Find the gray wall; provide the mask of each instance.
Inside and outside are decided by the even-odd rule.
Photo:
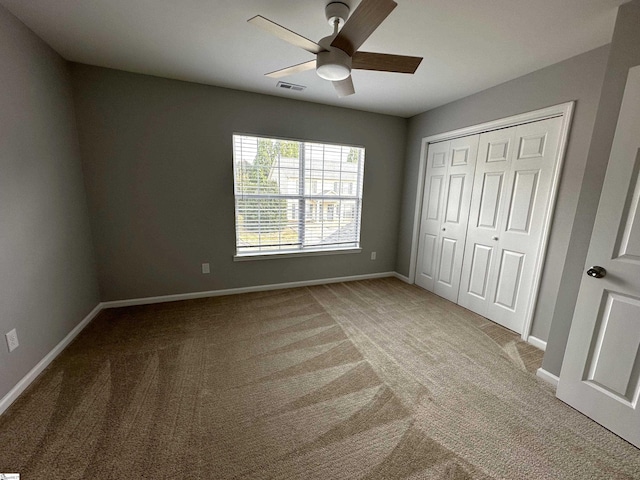
[[[101,298],[105,301],[391,271],[395,269],[396,251],[407,121],[401,118],[357,111],[75,64],[72,73],[83,163],[97,257]],[[234,210],[232,164],[232,136],[234,132],[363,145],[366,150],[362,229],[362,254],[355,254],[234,262]],[[200,268],[203,262],[211,263],[211,275],[203,275]],[[377,261],[370,261],[370,251],[377,251]]]
[[[65,61],[54,52],[0,5],[0,293],[0,399],[96,306],[99,299],[73,107],[72,94]],[[16,327],[21,346],[9,355],[3,334]]]
[[[398,246],[397,271],[406,276],[409,272],[412,235],[421,142],[424,137],[490,121],[574,100],[576,104],[559,190],[555,213],[532,331],[533,336],[547,341],[556,303],[565,289],[574,287],[561,284],[562,273],[567,270],[573,271],[582,268],[582,260],[568,256],[580,190],[585,172],[588,150],[595,119],[609,48],[605,46],[530,74],[416,116],[409,120],[408,141]]]
[[[568,251],[567,264],[572,268],[565,268],[561,280],[563,295],[559,298],[555,308],[548,344],[542,368],[556,375],[559,375],[563,359],[581,279],[585,268],[585,261],[601,190],[625,87],[629,68],[640,64],[640,0],[635,0],[620,7],[616,23],[593,134],[588,155],[587,171],[590,173],[584,177],[577,211]]]

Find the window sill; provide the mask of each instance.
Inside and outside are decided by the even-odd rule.
[[[351,248],[335,249],[330,250],[324,249],[310,250],[310,249],[299,251],[275,252],[249,253],[250,254],[236,254],[233,258],[234,261],[243,261],[266,260],[288,258],[312,256],[348,254],[354,254],[361,253],[362,248],[356,247],[349,247]]]

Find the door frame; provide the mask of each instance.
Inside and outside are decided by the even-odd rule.
[[[554,215],[560,179],[567,147],[568,139],[575,103],[571,101],[553,106],[463,128],[426,137],[422,139],[414,214],[409,275],[408,279],[411,284],[415,283],[416,270],[422,203],[425,185],[426,159],[429,144],[487,132],[500,129],[557,117],[562,117],[562,123],[557,156],[552,181],[550,202],[546,211],[543,227],[541,247],[535,262],[533,289],[525,314],[525,320],[521,337],[525,340],[544,350],[546,342],[530,336],[533,317],[538,299],[540,283],[549,240],[551,223]]]

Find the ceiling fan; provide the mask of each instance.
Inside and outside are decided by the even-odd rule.
[[[278,78],[315,68],[317,73],[321,78],[331,81],[340,98],[356,93],[351,76],[351,69],[357,69],[414,74],[423,58],[417,57],[357,51],[358,49],[373,32],[385,19],[398,4],[392,0],[363,0],[349,18],[349,6],[341,2],[330,2],[325,9],[326,18],[334,30],[333,34],[323,38],[316,43],[298,34],[259,15],[247,21],[290,43],[316,55],[316,59],[265,74],[269,77]]]

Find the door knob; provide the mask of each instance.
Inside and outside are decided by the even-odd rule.
[[[446,231],[446,227],[445,229],[443,226],[442,231]]]
[[[587,270],[587,275],[588,275],[595,278],[601,278],[605,277],[607,272],[606,271],[603,267],[598,266],[594,266]]]
[[[498,236],[493,236],[492,239],[496,241],[500,239],[499,238]]]

